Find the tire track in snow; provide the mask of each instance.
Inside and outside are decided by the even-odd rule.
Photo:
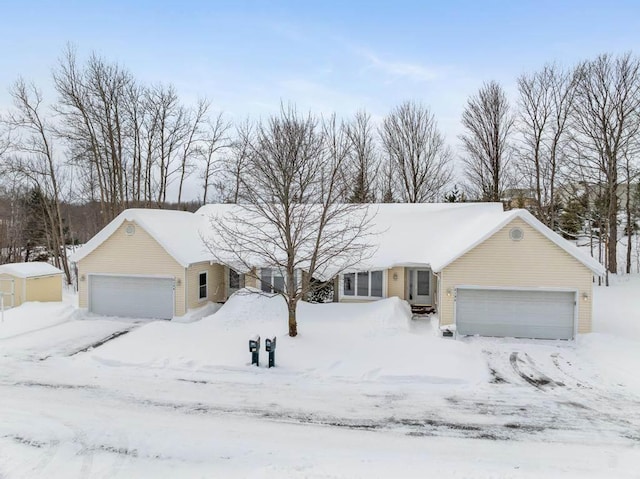
[[[556,381],[545,374],[535,365],[535,363],[527,353],[524,353],[525,360],[523,360],[518,352],[512,352],[510,355],[509,360],[512,367],[517,374],[529,384],[540,390],[545,390],[544,386],[555,387],[562,387],[566,385],[562,382]]]

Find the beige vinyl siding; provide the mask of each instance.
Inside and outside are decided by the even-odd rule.
[[[201,262],[189,266],[187,270],[187,297],[188,295],[187,306],[188,309],[196,308],[203,305],[205,301],[221,302],[225,299],[226,290],[224,272],[225,268],[221,265],[215,264],[212,265],[208,262]],[[199,299],[199,275],[203,272],[207,272],[208,294],[206,299]]]
[[[406,291],[405,285],[405,281],[406,275],[404,267],[395,267],[387,270],[387,297],[395,296],[401,299],[405,299]],[[394,279],[394,274],[397,275],[397,279]]]
[[[257,278],[258,271],[256,268],[252,268],[251,272],[247,273],[245,276],[245,287],[258,288],[259,290],[259,282]]]
[[[0,275],[3,280],[14,280],[14,292],[13,305],[10,294],[4,294],[5,307],[18,306],[27,301],[54,302],[62,300],[62,276],[58,274],[46,276],[27,278],[22,278],[6,274]],[[8,281],[0,281],[0,290],[4,293],[11,293],[11,283]]]
[[[175,277],[176,282],[175,297],[175,315],[180,316],[185,314],[185,269],[152,237],[141,227],[134,222],[124,221],[122,225],[106,240],[87,256],[78,262],[78,285],[79,305],[82,309],[88,307],[87,289],[88,283],[87,275],[92,273]],[[126,227],[131,224],[135,225],[135,233],[129,236],[125,232]]]
[[[62,300],[62,275],[54,275],[52,276],[48,276],[28,278],[26,280],[26,288],[25,301],[56,302]]]
[[[442,325],[452,324],[454,320],[454,295],[456,286],[471,285],[480,286],[578,290],[578,332],[591,332],[592,308],[592,272],[584,265],[519,218],[516,218],[502,229],[443,269],[441,274],[439,318]],[[519,241],[512,241],[509,237],[509,230],[514,227],[520,227],[524,232],[524,238]],[[587,300],[583,299],[583,294],[587,294]]]
[[[13,280],[14,288],[14,295],[13,300],[9,294],[4,294],[4,301],[5,307],[18,306],[24,302],[24,291],[25,279],[6,274],[1,274],[0,277],[4,281],[0,281],[0,290],[4,293],[11,293],[11,282],[6,280]]]
[[[407,271],[408,267],[394,267],[387,271],[388,284],[387,293],[387,297],[396,296],[402,299],[408,300],[407,295]],[[432,273],[430,277],[430,285],[432,302],[437,305],[438,291],[438,281],[436,276]],[[397,279],[393,280],[395,273],[397,275]],[[420,268],[424,270],[429,268]]]

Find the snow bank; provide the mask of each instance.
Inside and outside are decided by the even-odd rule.
[[[610,287],[594,286],[593,317],[593,331],[599,333],[605,333],[640,341],[640,274],[622,276],[610,275]]]
[[[593,325],[593,333],[579,336],[579,350],[588,360],[592,361],[601,372],[602,380],[631,387],[640,392],[640,353],[640,275],[632,275],[620,276],[612,275],[610,279],[610,287],[600,287],[594,286]]]
[[[198,322],[186,324],[153,322],[92,352],[88,356],[103,363],[114,365],[124,364],[151,367],[196,368],[216,367],[242,369],[249,367],[248,339],[258,333],[263,340],[277,335],[276,371],[323,377],[327,376],[353,378],[365,380],[421,381],[439,383],[460,383],[484,381],[488,376],[485,364],[478,352],[464,343],[443,339],[435,335],[430,325],[420,327],[411,321],[411,313],[407,303],[395,297],[374,302],[347,304],[341,303],[319,304],[300,303],[298,307],[298,335],[295,339],[288,336],[286,305],[282,298],[244,292],[234,295],[218,312]],[[262,347],[261,358],[264,365],[267,358]]]
[[[36,302],[27,302],[18,307],[9,309],[4,312],[4,322],[0,322],[0,339],[3,339],[48,327],[67,321],[73,318],[76,311],[72,305],[60,302],[48,302],[44,303]]]

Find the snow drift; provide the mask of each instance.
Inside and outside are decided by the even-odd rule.
[[[340,303],[318,304],[300,303],[297,310],[299,334],[295,339],[287,336],[287,310],[283,297],[258,294],[249,290],[242,290],[234,295],[218,312],[194,323],[153,322],[88,354],[93,360],[112,365],[126,364],[147,367],[244,369],[249,367],[248,339],[257,334],[264,340],[275,335],[278,339],[276,355],[277,373],[293,373],[309,375],[355,378],[366,380],[380,379],[402,381],[416,380],[439,383],[484,381],[488,376],[485,364],[477,350],[463,343],[439,338],[427,320],[412,320],[409,305],[396,297],[368,303]],[[266,356],[262,348],[262,361],[266,364]]]

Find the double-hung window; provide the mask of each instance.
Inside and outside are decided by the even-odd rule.
[[[260,272],[261,286],[261,291],[269,293],[280,293],[285,291],[285,280],[282,274],[277,269],[269,268],[262,268]]]
[[[379,298],[383,297],[383,271],[366,271],[368,272],[348,273],[343,275],[343,296],[366,297],[374,297]]]
[[[207,272],[203,272],[199,273],[199,285],[198,296],[199,300],[202,300],[207,299],[208,295],[208,276]]]

